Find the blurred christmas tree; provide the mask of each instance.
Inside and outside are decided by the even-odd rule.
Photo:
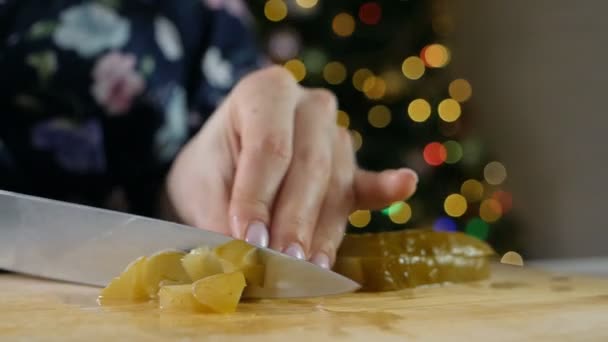
[[[505,166],[489,158],[483,144],[472,134],[468,101],[472,95],[472,86],[466,79],[449,68],[451,58],[449,39],[452,29],[452,20],[447,10],[447,0],[436,1],[276,0],[251,2],[253,13],[257,16],[262,46],[272,61],[284,65],[303,85],[328,88],[337,94],[340,104],[338,123],[352,130],[358,150],[358,162],[362,167],[373,170],[406,166],[419,172],[420,181],[417,193],[406,202],[399,202],[380,212],[359,211],[351,214],[349,231],[355,233],[426,227],[446,231],[459,230],[491,242],[498,251],[517,248],[513,226],[508,213],[513,205],[510,192],[502,190],[507,175]]]

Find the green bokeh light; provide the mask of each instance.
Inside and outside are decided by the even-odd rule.
[[[465,229],[467,234],[478,238],[482,240],[487,240],[489,233],[489,226],[486,222],[481,219],[476,217],[470,220],[467,224]]]

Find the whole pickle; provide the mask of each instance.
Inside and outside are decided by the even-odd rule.
[[[359,234],[350,234],[346,236],[339,250],[334,267],[334,271],[352,279],[362,286],[361,291],[387,291],[432,284],[451,282],[455,283],[486,279],[490,272],[490,259],[496,252],[485,242],[460,232],[439,232],[423,229],[391,232]]]

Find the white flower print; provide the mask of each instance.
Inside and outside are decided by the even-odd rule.
[[[210,47],[206,52],[201,65],[202,71],[206,77],[207,82],[213,87],[224,89],[230,88],[234,83],[233,68],[229,61],[222,59],[220,48],[214,47]]]
[[[181,58],[183,54],[182,44],[179,32],[173,23],[166,18],[161,16],[156,18],[154,24],[155,40],[166,58],[170,61],[175,61]]]
[[[129,22],[110,9],[100,4],[87,2],[70,8],[61,14],[60,23],[53,35],[54,42],[61,48],[74,50],[83,57],[91,57],[100,52],[106,49],[115,49],[123,46],[127,41],[130,35],[130,29]]]
[[[242,19],[249,20],[250,18],[250,13],[245,3],[241,0],[203,0],[204,4],[208,7],[214,10],[218,10],[223,9],[230,14],[235,17]]]
[[[116,115],[124,113],[131,108],[133,102],[136,96],[140,95],[145,87],[145,83],[142,77],[135,69],[136,60],[133,55],[114,52],[110,52],[99,58],[94,67],[92,76],[93,82],[91,92],[96,101],[105,108],[110,115]]]
[[[187,138],[188,130],[188,114],[185,90],[180,86],[174,86],[172,92],[171,97],[165,111],[165,122],[162,128],[156,132],[155,141],[159,158],[163,161],[168,161],[175,157],[181,146]]]

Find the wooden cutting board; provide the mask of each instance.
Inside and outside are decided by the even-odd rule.
[[[0,273],[0,340],[5,340],[148,341],[175,340],[313,342],[326,340],[337,341],[410,341],[415,340],[434,341],[608,341],[608,280],[543,273],[532,269],[495,265],[491,280],[477,283],[438,286],[378,294],[351,294],[334,297],[292,300],[265,300],[240,304],[238,313],[230,315],[202,314],[184,314],[160,312],[153,303],[116,307],[101,307],[96,304],[97,289]]]

